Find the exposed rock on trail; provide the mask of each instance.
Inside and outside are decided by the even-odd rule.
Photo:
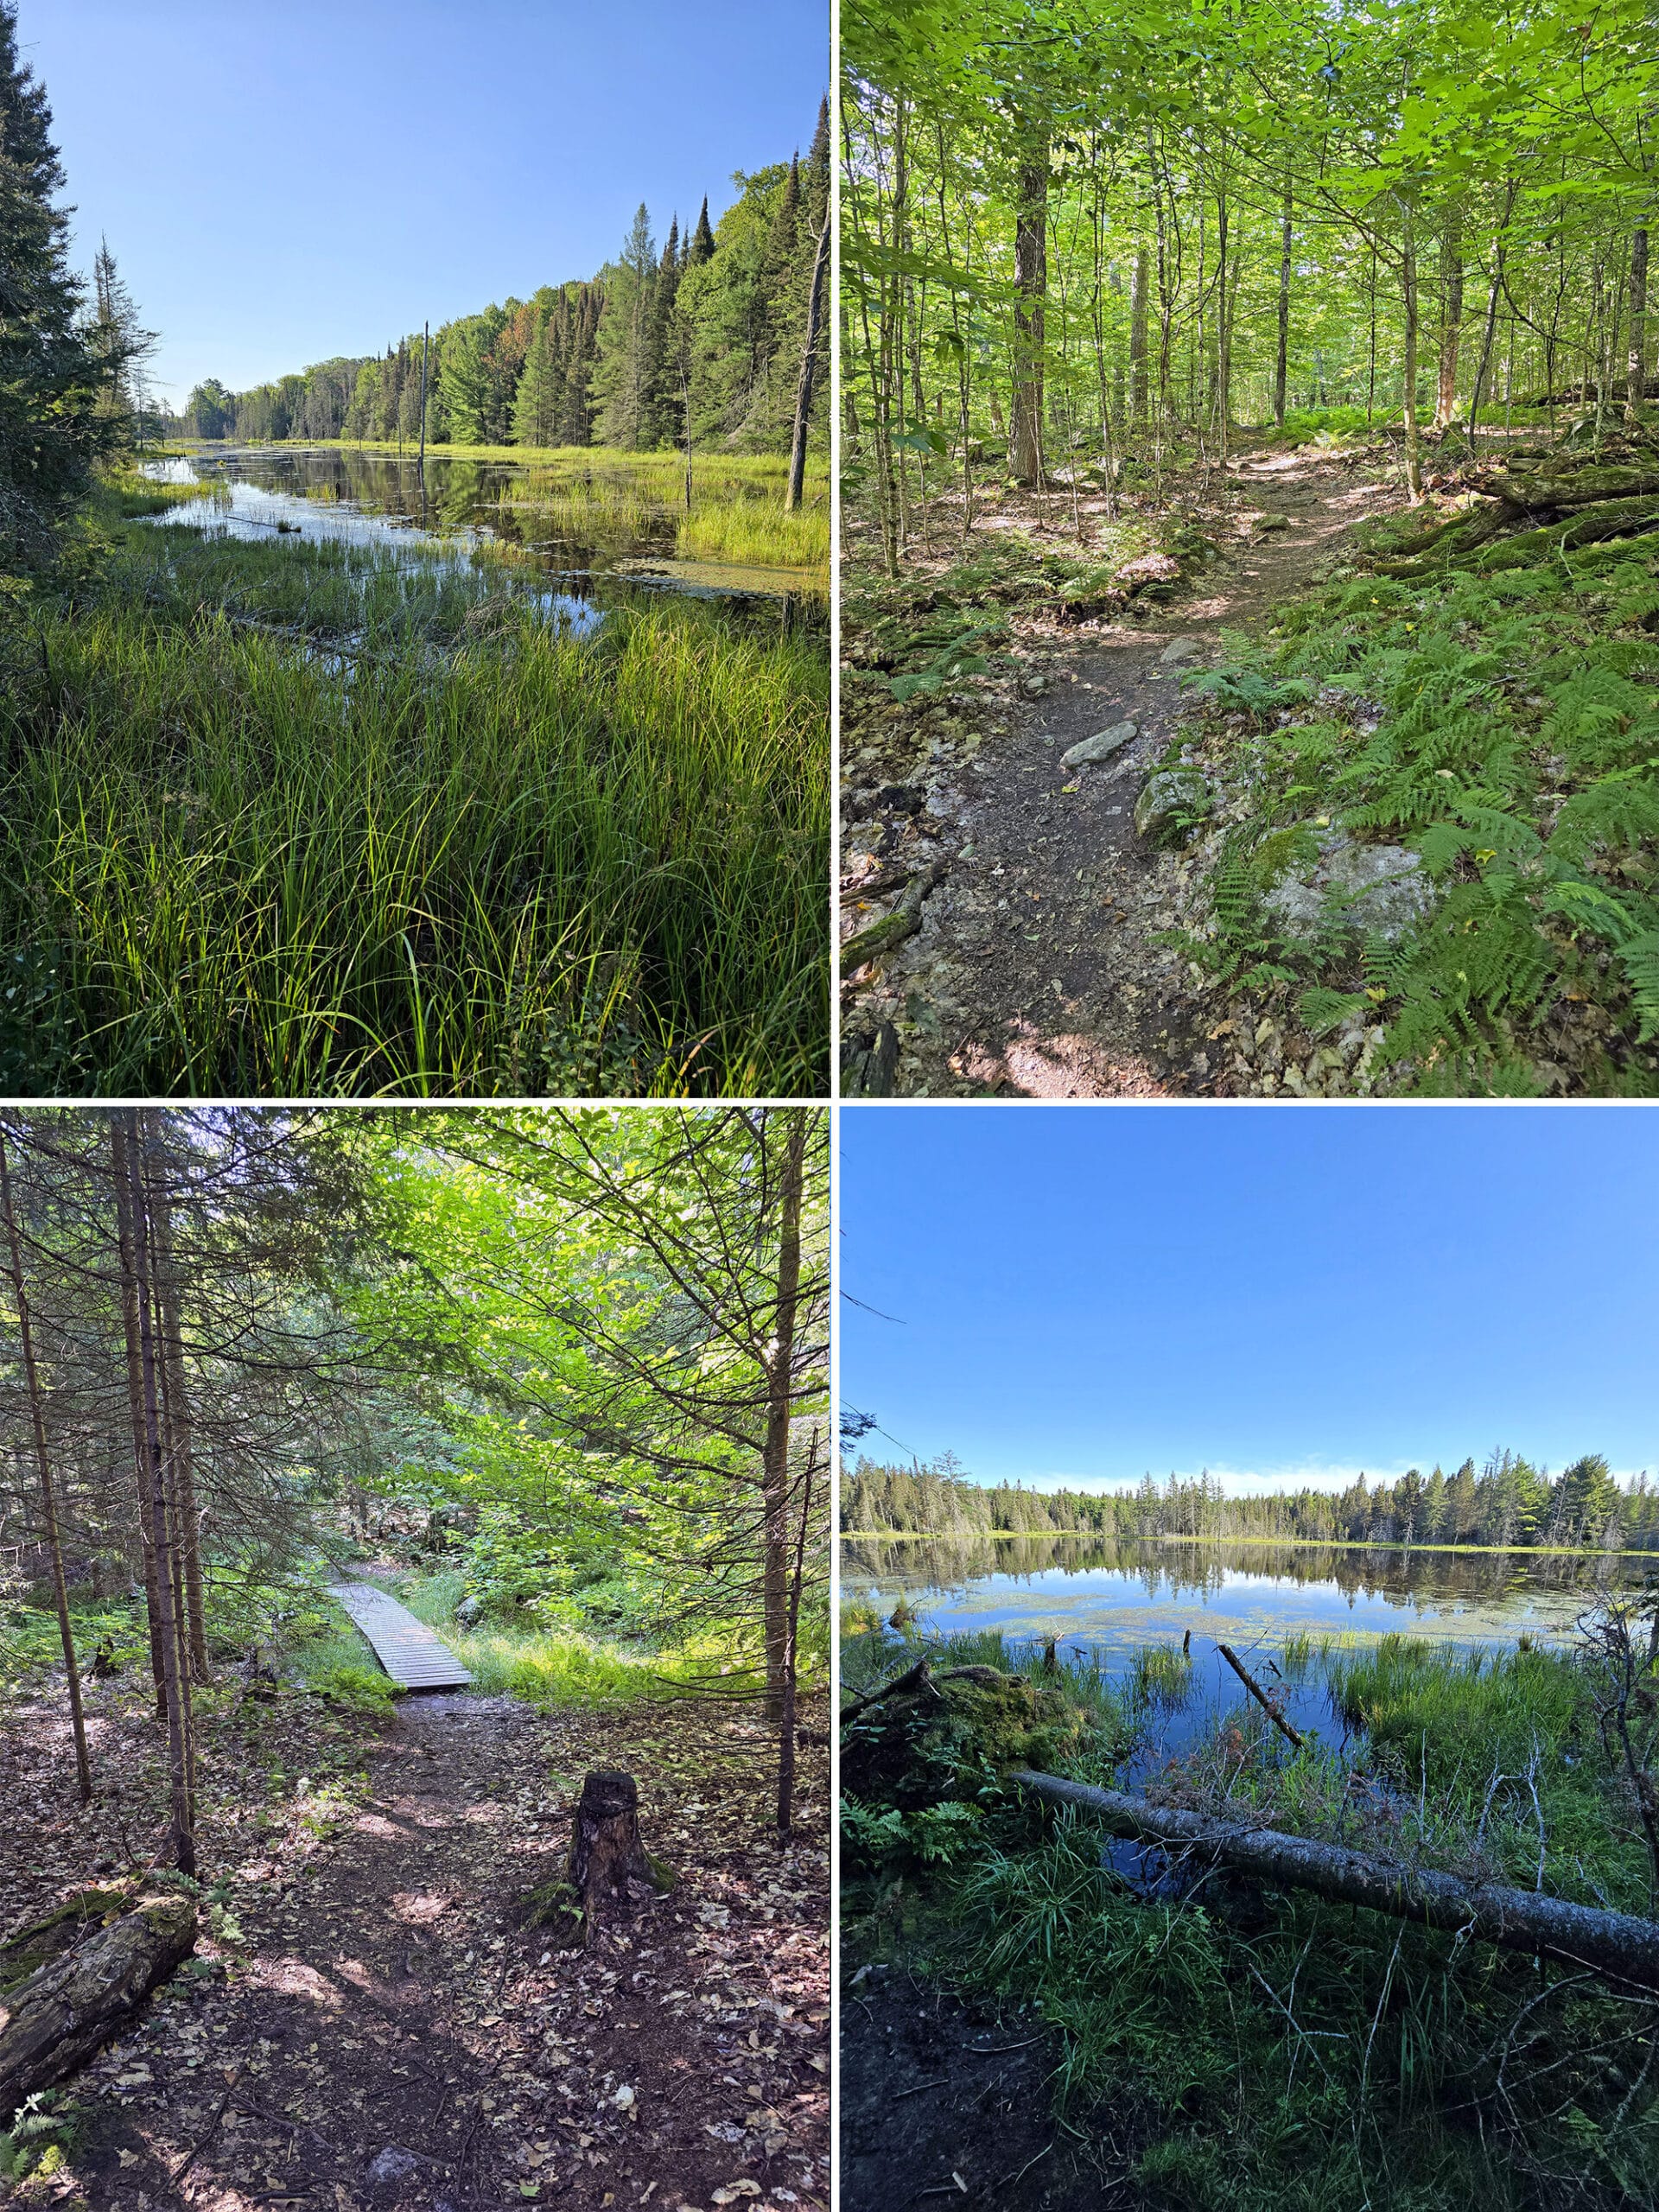
[[[1230,559],[1176,606],[1135,620],[1112,614],[1082,630],[1052,613],[1015,620],[1019,675],[889,707],[861,704],[844,743],[849,791],[842,836],[843,927],[866,937],[859,965],[843,964],[843,1089],[926,1096],[1154,1096],[1227,1091],[1210,1033],[1221,1009],[1211,982],[1159,937],[1175,925],[1189,863],[1156,837],[1176,808],[1201,814],[1205,800],[1195,778],[1162,791],[1136,831],[1137,801],[1182,712],[1181,677],[1215,662],[1223,629],[1244,627],[1300,586],[1331,573],[1350,527],[1395,503],[1395,493],[1356,475],[1349,460],[1298,452],[1246,458],[1232,472],[1235,532]],[[912,902],[899,936],[876,935],[895,899]]]

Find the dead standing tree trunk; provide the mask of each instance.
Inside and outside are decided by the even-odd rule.
[[[563,1877],[530,1894],[528,1923],[551,1925],[559,1943],[569,1949],[592,1943],[595,1932],[608,1921],[631,1917],[630,1881],[639,1880],[664,1894],[677,1879],[672,1871],[646,1851],[639,1833],[638,1786],[633,1777],[621,1770],[601,1770],[587,1773],[573,1817],[570,1844]]]
[[[763,1454],[763,1610],[766,1674],[766,1715],[775,1725],[783,1718],[786,1679],[792,1672],[788,1621],[790,1546],[790,1423],[793,1410],[795,1340],[801,1259],[800,1233],[805,1142],[805,1109],[784,1109],[786,1122],[775,1305],[772,1336],[766,1356],[766,1425]]]
[[[79,1794],[83,1803],[90,1802],[92,1791],[79,1672],[69,1616],[67,1586],[40,1382],[3,1130],[0,1130],[0,1208],[7,1233],[11,1280],[17,1316],[41,1498],[44,1525],[52,1567],[55,1604],[65,1664]]]
[[[817,360],[823,316],[823,292],[830,257],[831,216],[827,207],[817,248],[810,294],[806,329],[799,374],[788,484],[785,505],[786,512],[798,509],[803,498],[809,423],[813,398]]]

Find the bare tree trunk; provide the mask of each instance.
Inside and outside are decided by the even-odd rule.
[[[1131,280],[1129,359],[1130,372],[1130,404],[1134,420],[1144,424],[1149,410],[1147,356],[1147,299],[1150,278],[1150,257],[1143,247],[1136,253]]]
[[[1450,425],[1455,413],[1460,334],[1464,295],[1464,270],[1461,249],[1460,210],[1455,202],[1448,211],[1442,236],[1442,309],[1437,402],[1433,427],[1441,433]]]
[[[1411,209],[1404,209],[1404,238],[1402,257],[1402,285],[1405,316],[1402,392],[1406,484],[1412,504],[1421,503],[1423,495],[1421,433],[1417,414],[1415,389],[1419,334],[1419,303],[1416,262]]]
[[[173,1249],[170,1205],[165,1191],[166,1153],[158,1130],[151,1127],[146,1165],[154,1163],[157,1172],[146,1177],[149,1211],[155,1237],[156,1294],[169,1444],[170,1493],[176,1502],[188,1651],[192,1673],[199,1683],[212,1680],[206,1643],[200,1539],[200,1518],[194,1481],[192,1425],[186,1382],[180,1318],[179,1277]]]
[[[1283,192],[1274,391],[1274,418],[1276,429],[1283,430],[1286,413],[1293,234],[1293,204],[1291,183],[1287,168]]]
[[[804,1108],[781,1109],[785,1128],[776,1300],[767,1362],[767,1419],[763,1455],[763,1592],[766,1681],[766,1711],[767,1720],[781,1724],[794,1667],[788,1622],[789,1558],[790,1427],[793,1407],[793,1364],[800,1264],[800,1231],[806,1131]]]
[[[7,1231],[10,1268],[41,1496],[43,1520],[52,1567],[56,1611],[65,1664],[79,1794],[83,1804],[91,1802],[92,1789],[78,1667],[69,1615],[66,1579],[37,1363],[3,1131],[0,1128],[0,1208]]]
[[[1040,489],[1046,479],[1043,448],[1044,410],[1044,353],[1047,270],[1046,233],[1050,149],[1046,130],[1034,132],[1019,167],[1015,242],[1016,301],[1010,459],[1013,475],[1024,486]]]
[[[1645,226],[1637,228],[1632,235],[1629,287],[1630,321],[1627,366],[1627,413],[1633,415],[1646,396],[1646,324],[1649,234]]]
[[[157,1718],[165,1723],[167,1716],[166,1679],[162,1637],[162,1609],[158,1590],[157,1557],[144,1433],[140,1333],[136,1299],[136,1274],[130,1258],[130,1205],[124,1166],[125,1138],[118,1121],[112,1123],[111,1138],[115,1163],[115,1186],[129,1406],[133,1440],[133,1459],[142,1542],[148,1637]]]
[[[156,1554],[156,1593],[159,1611],[168,1740],[172,1828],[169,1847],[175,1865],[188,1875],[195,1871],[188,1730],[188,1674],[181,1662],[181,1625],[175,1603],[174,1551],[160,1425],[156,1352],[151,1320],[149,1235],[140,1160],[142,1141],[137,1110],[125,1108],[112,1116],[111,1131],[118,1205],[124,1192],[125,1219],[121,1224],[123,1270],[137,1317],[143,1446],[143,1477],[149,1491]]]
[[[830,213],[826,210],[817,250],[809,299],[808,317],[798,381],[785,512],[798,508],[803,495],[808,431],[813,394],[815,370],[822,322],[824,283],[829,264],[831,223]]]
[[[1009,1777],[1047,1801],[1099,1816],[1114,1831],[1183,1850],[1196,1849],[1213,1860],[1279,1886],[1294,1887],[1453,1933],[1465,1930],[1498,1947],[1591,1967],[1622,1981],[1659,1991],[1659,1923],[1618,1912],[1587,1908],[1543,1893],[1491,1885],[1471,1885],[1447,1873],[1367,1856],[1351,1848],[1201,1814],[1152,1806],[1141,1798],[1016,1768]]]

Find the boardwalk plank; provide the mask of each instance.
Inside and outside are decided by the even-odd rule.
[[[391,1595],[365,1582],[330,1586],[328,1593],[342,1605],[370,1644],[385,1672],[398,1686],[414,1691],[469,1687],[472,1677],[435,1633]]]

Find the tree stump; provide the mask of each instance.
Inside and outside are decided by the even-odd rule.
[[[550,1926],[562,1948],[576,1948],[590,1942],[594,1931],[608,1919],[632,1916],[631,1880],[638,1880],[664,1894],[677,1879],[674,1872],[645,1848],[639,1829],[638,1786],[632,1776],[620,1770],[598,1770],[587,1774],[573,1818],[569,1851],[563,1877],[530,1893],[527,1924]]]
[[[28,2095],[73,2075],[103,2044],[127,2026],[143,1999],[191,1954],[197,1937],[197,1916],[194,1899],[175,1891],[142,1895],[105,1926],[69,1907],[12,1941],[0,1962],[26,1970],[8,1986],[0,1970],[0,2131]]]

